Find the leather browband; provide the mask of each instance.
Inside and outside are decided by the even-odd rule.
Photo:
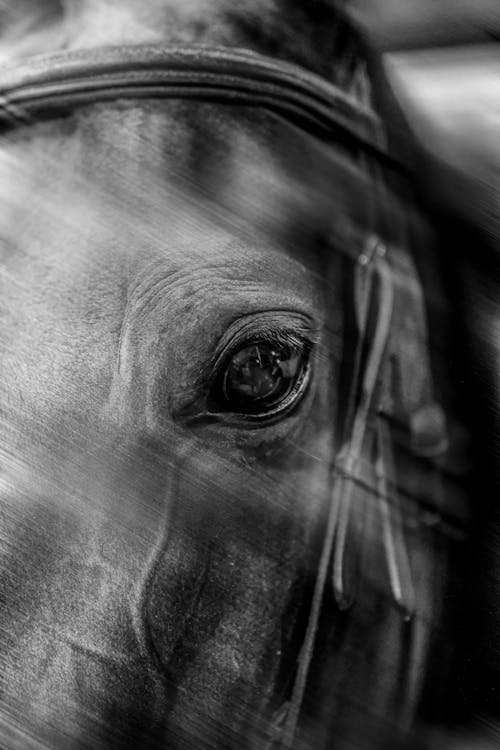
[[[280,115],[302,128],[327,140],[341,141],[352,148],[369,152],[392,167],[399,167],[387,153],[382,125],[377,115],[325,79],[296,65],[272,59],[244,49],[185,46],[138,45],[86,49],[32,57],[18,64],[0,68],[0,131],[70,111],[81,105],[120,99],[154,98],[172,98],[219,102],[228,104],[258,106]]]

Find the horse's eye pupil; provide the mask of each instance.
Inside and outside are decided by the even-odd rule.
[[[231,358],[227,371],[225,382],[226,397],[239,397],[254,399],[265,398],[272,394],[279,385],[283,377],[278,353],[262,344],[257,344],[242,349]]]
[[[303,373],[306,363],[306,353],[304,349],[273,345],[267,342],[257,341],[241,348],[233,353],[226,365],[222,381],[222,387],[225,409],[249,415],[265,415],[279,407],[293,392]]]

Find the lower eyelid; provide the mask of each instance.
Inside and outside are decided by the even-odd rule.
[[[272,443],[278,447],[292,434],[297,435],[308,423],[308,415],[314,403],[315,396],[313,372],[312,371],[303,394],[285,413],[279,413],[265,419],[250,419],[231,413],[213,413],[203,410],[183,421],[185,427],[193,431],[199,439],[210,442],[215,451],[218,445],[223,446],[224,455],[229,448],[241,452],[260,450],[265,444]]]

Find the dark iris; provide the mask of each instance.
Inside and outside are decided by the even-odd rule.
[[[222,392],[226,410],[252,415],[264,415],[276,410],[296,392],[304,378],[307,361],[305,348],[294,348],[287,346],[279,346],[263,341],[249,344],[236,351],[228,361],[222,379]]]

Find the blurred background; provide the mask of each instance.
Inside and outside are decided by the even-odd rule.
[[[474,427],[478,458],[473,497],[476,526],[473,538],[474,555],[468,581],[469,619],[464,640],[465,671],[460,689],[464,722],[477,727],[487,746],[500,747],[500,499],[498,488],[500,405],[500,73],[500,3],[496,0],[349,0],[349,13],[362,31],[377,74],[379,106],[385,112],[392,142],[417,179],[422,197],[439,228],[444,267],[455,293],[467,336],[464,342],[464,376],[469,382],[469,412]],[[473,747],[477,741],[465,730],[457,733],[456,742],[459,747]]]

